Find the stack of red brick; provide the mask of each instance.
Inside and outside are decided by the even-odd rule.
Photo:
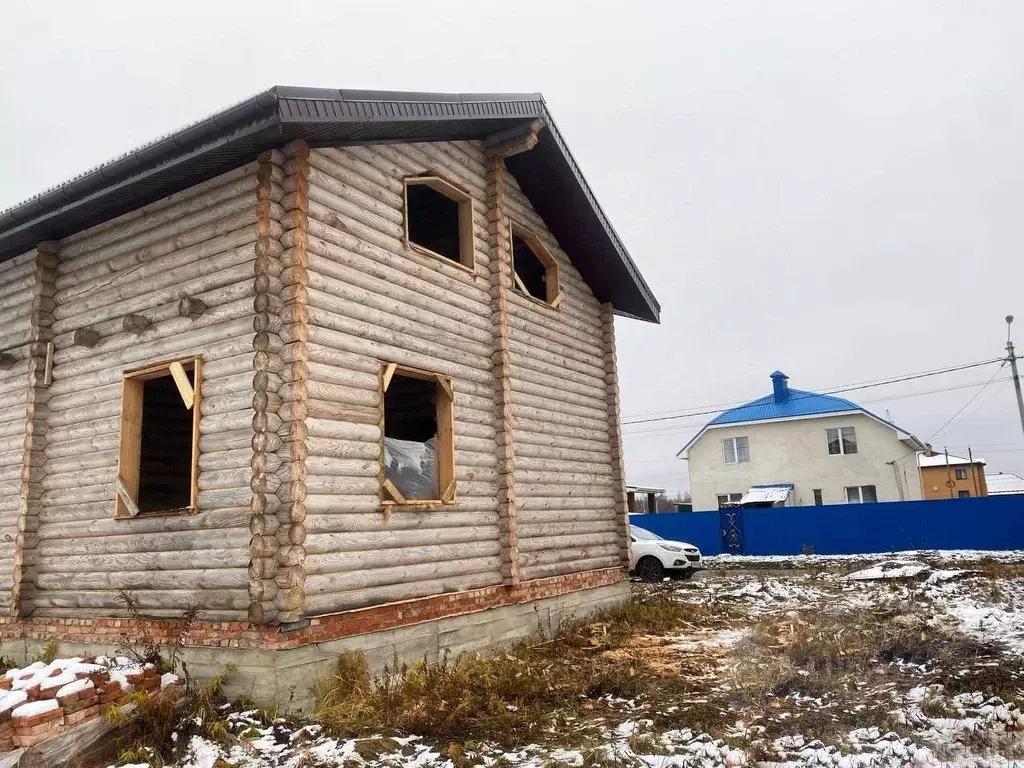
[[[0,676],[0,752],[19,747],[29,747],[60,734],[67,727],[71,727],[99,718],[103,705],[121,705],[132,690],[159,692],[163,677],[153,665],[118,665],[119,660],[107,660],[110,665],[96,664],[93,659],[76,659],[52,661],[49,665],[39,662],[20,670],[11,670]]]
[[[24,703],[12,712],[11,720],[14,746],[23,747],[29,747],[59,734],[64,730],[64,714],[58,702],[52,698]]]

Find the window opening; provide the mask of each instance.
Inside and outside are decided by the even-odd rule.
[[[865,486],[846,487],[846,490],[848,503],[866,503],[877,502],[876,486],[872,485]]]
[[[743,495],[742,493],[729,493],[725,494],[718,494],[717,499],[719,509],[725,508],[727,505],[739,503]]]
[[[510,226],[510,236],[512,252],[514,289],[522,294],[557,307],[562,299],[558,282],[557,263],[547,250],[534,235],[513,222]]]
[[[200,359],[196,358],[164,364],[125,374],[123,379],[121,424],[115,514],[119,517],[131,517],[152,513],[195,511],[197,494]]]
[[[406,180],[406,236],[411,244],[432,254],[472,269],[474,263],[473,254],[474,249],[471,198],[455,186],[437,177],[423,177]]]
[[[724,459],[726,464],[741,463],[750,462],[749,447],[749,441],[747,437],[732,437],[723,440]]]
[[[842,427],[826,429],[828,448],[829,455],[846,455],[858,453],[855,429],[854,427]]]
[[[386,503],[413,503],[427,501],[454,501],[453,393],[451,381],[445,377],[387,364],[383,374],[384,442],[383,449],[384,481],[383,489]]]

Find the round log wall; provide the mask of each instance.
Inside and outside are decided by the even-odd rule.
[[[0,350],[4,355],[0,360],[0,610],[5,614],[14,611],[14,586],[18,555],[19,529],[27,518],[27,501],[22,498],[27,418],[29,399],[28,378],[35,361],[31,349],[36,257],[34,250],[0,264]]]
[[[147,616],[175,616],[194,601],[208,618],[245,619],[250,607],[249,585],[253,401],[254,275],[259,226],[257,163],[253,163],[63,240],[57,251],[51,328],[55,349],[47,407],[45,444],[36,513],[30,521],[24,556],[23,615],[68,617],[122,614],[117,590],[130,589]],[[193,354],[203,357],[201,400],[198,513],[115,519],[113,514],[123,370]],[[271,202],[273,216],[264,234],[280,237],[279,206]],[[142,316],[148,323],[124,323],[128,314]]]

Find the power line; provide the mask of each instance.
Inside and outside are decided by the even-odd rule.
[[[991,389],[987,397],[980,401],[976,407],[966,414],[965,418],[972,418],[982,410],[1000,394],[1012,380],[1012,376],[1008,376],[1001,379],[995,380],[1001,384]]]
[[[937,430],[933,434],[923,441],[927,446],[931,440],[954,421],[996,378],[1008,360],[1000,358],[999,361],[1001,364],[991,378],[982,384],[981,388],[948,420]],[[903,460],[913,454],[917,454],[917,449],[912,449],[891,462],[894,464]]]
[[[702,426],[706,423],[703,419],[695,422],[666,424],[660,427],[654,427],[628,432],[623,435],[623,440],[627,440],[635,437],[653,435],[665,436],[686,433],[690,428]],[[992,379],[982,381],[976,381],[964,384],[938,388],[889,396],[878,397],[860,401],[864,403],[884,402],[966,389],[992,383]],[[991,395],[975,409],[975,413],[991,401]],[[994,379],[1004,385],[1011,380],[1010,376],[1002,379]]]
[[[988,360],[941,369],[937,369],[888,379],[864,382],[818,392],[791,396],[790,401],[794,401],[823,394],[830,395],[887,385],[970,369],[1003,361],[1002,357]],[[711,406],[697,406],[708,410],[680,412],[676,415],[631,420],[623,421],[623,426],[673,420],[722,412],[723,408]],[[721,403],[717,406],[738,405],[748,401],[734,401],[730,403]]]
[[[965,384],[907,393],[896,395],[884,396],[866,399],[859,402],[867,403],[886,402],[927,395],[947,392],[971,388],[986,383],[985,381],[975,381]],[[998,377],[995,381],[1005,384],[1013,379],[1008,376],[1000,379]],[[990,398],[987,398],[981,405],[986,404]]]
[[[951,444],[946,447],[961,448],[967,449],[967,447],[978,448],[1004,448],[1008,446],[1010,447],[1024,449],[1024,444],[1020,441],[1009,441],[1011,442],[987,443],[954,444]]]
[[[925,441],[929,442],[951,424],[975,401],[995,379],[1005,364],[1005,359],[1000,366],[989,380],[981,386],[981,388],[948,420]]]
[[[909,381],[937,375],[961,371],[1002,361],[1002,357],[988,360],[947,368],[905,375],[900,377],[884,380],[879,380],[872,383],[861,383],[828,390],[818,393],[811,393],[790,396],[790,402],[823,394],[830,395]],[[670,421],[697,416],[708,415],[723,412],[723,407],[698,406],[708,410],[690,411],[668,416],[628,420],[622,422],[622,426]],[[738,405],[748,401],[737,401],[733,403],[717,404],[720,405]]]
[[[901,377],[875,383],[865,384],[827,391],[823,394],[835,394],[841,392],[846,392],[923,378],[943,374],[955,372],[991,364],[997,362],[1002,362],[1003,358],[995,358],[989,360],[968,364],[950,368],[908,375]]]
[[[853,383],[824,388],[817,388],[814,394],[791,398],[798,399],[815,394],[832,394],[894,383],[964,370],[1002,361],[1003,357],[950,367],[927,370],[910,374],[858,381]],[[650,416],[663,416],[667,418],[675,418],[719,412],[729,407],[746,403],[749,399],[694,406],[690,409],[644,412],[627,417],[623,425],[660,420],[639,418]],[[703,409],[698,412],[693,409]]]

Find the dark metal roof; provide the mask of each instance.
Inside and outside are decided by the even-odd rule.
[[[302,137],[313,146],[413,141],[479,140],[506,129],[540,120],[546,125],[535,148],[506,159],[507,166],[598,298],[612,303],[619,314],[658,322],[660,306],[601,209],[539,94],[448,94],[309,88],[277,86],[97,167],[0,213],[0,262],[47,240],[56,240],[159,199],[252,160],[258,153]]]

